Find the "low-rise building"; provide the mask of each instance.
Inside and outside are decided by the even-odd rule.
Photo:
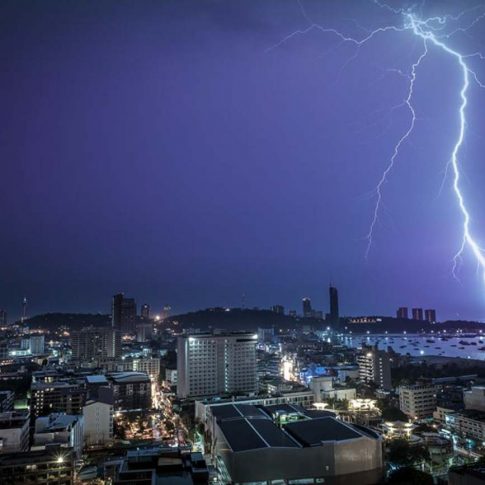
[[[355,481],[362,485],[378,483],[383,476],[382,443],[378,434],[364,427],[347,424],[328,414],[313,417],[305,412],[298,413],[297,407],[293,406],[294,412],[288,413],[286,409],[288,405],[267,407],[258,407],[249,405],[229,404],[218,409],[211,432],[211,443],[212,451],[217,457],[220,469],[228,482],[241,484],[260,483],[329,483],[343,485]],[[279,407],[287,417],[283,419]]]
[[[481,411],[464,409],[462,411],[446,414],[445,419],[445,428],[452,433],[457,435],[462,438],[475,440],[481,443],[485,441],[485,412]]]
[[[164,484],[191,485],[195,484],[205,485],[209,483],[209,472],[205,461],[201,453],[193,453],[171,448],[161,448],[158,447],[145,449],[128,451],[126,456],[121,462],[114,475],[113,485],[151,485],[157,483]]]
[[[48,445],[56,445],[67,448],[71,448],[77,459],[81,457],[83,446],[83,429],[84,421],[82,416],[53,413],[51,415],[37,418],[35,422],[34,442],[33,449],[39,449],[44,448]]]
[[[25,451],[29,448],[29,426],[30,416],[28,412],[9,411],[0,414],[0,453],[5,453]]]
[[[31,414],[34,419],[40,416],[45,416],[55,412],[65,413],[71,415],[79,415],[86,400],[86,389],[83,384],[77,382],[73,383],[62,381],[56,382],[34,382],[31,386],[31,401],[30,406]]]
[[[254,397],[248,397],[236,399],[208,399],[195,402],[195,419],[203,423],[206,429],[211,425],[213,414],[213,409],[223,405],[232,404],[258,406],[266,406],[283,405],[287,404],[300,406],[304,408],[312,407],[314,400],[314,393],[311,390],[283,393],[279,395],[269,395]]]
[[[151,382],[149,377],[146,373],[136,372],[121,372],[110,374],[108,377],[111,383],[113,391],[115,410],[124,411],[148,410],[152,407],[151,392]]]
[[[19,453],[8,453],[0,455],[0,483],[7,485],[72,485],[74,482],[74,454],[72,450],[67,449],[54,446],[50,446],[43,450],[32,451]]]

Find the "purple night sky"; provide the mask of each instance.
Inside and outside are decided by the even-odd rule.
[[[1,187],[0,192],[0,306],[18,318],[22,296],[28,296],[31,314],[49,311],[109,311],[111,295],[121,290],[156,310],[168,302],[176,312],[217,305],[240,306],[243,292],[248,306],[268,307],[278,303],[300,311],[301,298],[309,295],[315,308],[328,308],[327,286],[331,280],[339,289],[343,314],[393,314],[398,306],[436,307],[439,318],[485,319],[485,285],[467,249],[460,272],[461,285],[451,275],[452,259],[461,242],[461,219],[448,177],[440,194],[440,185],[458,130],[460,73],[455,62],[433,47],[419,68],[413,100],[417,115],[416,129],[402,149],[384,192],[383,209],[369,258],[365,260],[366,237],[375,201],[373,190],[411,116],[405,108],[393,109],[407,95],[407,81],[397,74],[398,69],[408,72],[422,45],[410,32],[378,34],[348,63],[357,49],[332,35],[314,31],[266,51],[291,32],[309,26],[296,0],[38,1],[9,0],[0,4]],[[485,144],[484,135],[485,91],[473,84],[470,89],[466,143],[462,151],[463,181],[475,236],[485,247]],[[368,1],[301,1],[314,20],[359,38],[378,25],[400,22],[392,13]],[[466,53],[485,48],[485,19],[468,32],[455,35],[449,43]],[[426,2],[425,15],[453,13],[466,2]],[[470,60],[479,75],[485,80],[485,61]]]

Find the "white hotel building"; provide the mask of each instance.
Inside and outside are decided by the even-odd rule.
[[[242,332],[240,333],[203,334],[186,335],[178,337],[177,358],[177,396],[181,398],[204,397],[227,394],[245,394],[258,391],[256,357],[257,334]]]

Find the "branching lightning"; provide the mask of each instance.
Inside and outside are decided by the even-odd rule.
[[[401,25],[392,24],[379,27],[371,31],[366,31],[366,35],[360,39],[347,35],[335,28],[329,28],[313,22],[303,7],[301,0],[297,0],[304,18],[309,24],[306,28],[294,31],[266,51],[277,48],[297,36],[316,31],[337,36],[341,41],[352,44],[356,47],[356,51],[347,62],[355,58],[361,48],[379,34],[408,32],[423,42],[423,48],[420,54],[410,67],[409,83],[406,97],[398,107],[406,107],[410,115],[410,120],[405,131],[394,146],[391,156],[374,190],[375,202],[368,233],[366,237],[367,243],[365,254],[366,259],[372,247],[383,197],[383,189],[399,156],[402,145],[411,137],[416,125],[416,112],[412,103],[418,68],[432,47],[444,51],[456,65],[461,75],[461,86],[459,92],[460,105],[458,109],[459,127],[458,134],[449,159],[446,163],[446,173],[451,167],[453,176],[452,186],[462,220],[462,231],[461,244],[453,258],[452,274],[456,279],[458,265],[465,250],[469,249],[475,258],[485,284],[485,255],[472,233],[471,218],[461,186],[461,166],[459,157],[465,138],[467,122],[466,111],[469,102],[468,96],[471,79],[481,88],[485,88],[485,83],[481,82],[477,74],[467,63],[467,59],[476,58],[485,61],[485,55],[480,52],[462,53],[449,45],[449,41],[458,33],[466,33],[485,18],[485,11],[475,17],[464,27],[456,24],[466,15],[483,7],[479,5],[463,11],[456,15],[435,16],[422,19],[411,10],[392,7],[377,0],[373,0],[374,4],[400,18]]]

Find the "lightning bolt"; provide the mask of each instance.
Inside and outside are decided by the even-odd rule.
[[[376,202],[374,208],[373,215],[368,232],[366,237],[367,241],[365,256],[367,260],[373,241],[373,236],[375,227],[378,221],[378,217],[382,200],[382,189],[387,180],[388,176],[392,170],[402,145],[409,137],[414,129],[416,118],[415,110],[411,102],[413,94],[416,77],[416,70],[428,52],[426,39],[424,41],[424,48],[423,52],[418,58],[416,62],[412,64],[409,87],[407,96],[401,106],[407,106],[411,114],[411,119],[408,128],[395,145],[393,153],[388,164],[376,186],[375,192],[376,194]]]
[[[485,56],[480,52],[464,54],[449,46],[448,41],[459,32],[466,33],[485,17],[485,11],[477,16],[464,27],[459,26],[446,33],[447,24],[459,22],[465,15],[481,7],[480,5],[464,10],[457,15],[449,15],[429,17],[423,20],[410,10],[392,7],[377,0],[373,0],[374,4],[403,19],[402,25],[385,25],[368,32],[360,39],[347,35],[337,29],[325,27],[312,21],[303,6],[301,0],[297,1],[304,18],[308,23],[308,27],[290,33],[276,44],[268,48],[267,52],[280,46],[297,36],[306,34],[314,30],[337,36],[341,42],[351,43],[356,47],[356,51],[346,64],[357,56],[361,47],[379,34],[391,32],[409,32],[423,42],[423,50],[411,66],[407,94],[403,102],[396,107],[406,107],[411,116],[408,126],[395,145],[390,159],[375,188],[375,203],[368,232],[366,236],[367,244],[365,254],[366,259],[372,247],[375,229],[378,222],[383,196],[383,188],[395,164],[402,146],[412,134],[416,123],[416,114],[412,101],[419,66],[429,52],[429,48],[433,47],[441,50],[455,61],[461,74],[461,87],[459,91],[460,104],[458,109],[459,121],[458,135],[453,147],[450,158],[445,169],[452,168],[453,178],[453,190],[462,220],[462,233],[461,244],[453,258],[452,274],[457,279],[457,269],[463,254],[467,248],[472,252],[485,284],[485,255],[471,231],[471,218],[461,186],[461,166],[459,156],[465,139],[466,125],[466,110],[468,103],[468,94],[471,77],[480,88],[485,88],[485,83],[481,82],[475,71],[468,65],[466,60],[474,57],[484,60]]]
[[[460,184],[461,173],[460,172],[459,153],[465,139],[466,123],[466,109],[468,104],[468,100],[467,96],[470,83],[469,76],[472,75],[481,88],[483,85],[479,80],[475,72],[470,69],[465,60],[465,56],[447,45],[442,40],[438,39],[432,31],[426,28],[427,22],[416,19],[413,15],[408,14],[410,25],[414,34],[433,44],[448,54],[457,61],[462,74],[462,82],[460,91],[459,122],[459,133],[451,154],[451,164],[453,171],[453,188],[463,220],[463,234],[461,244],[453,259],[453,265],[452,272],[454,277],[457,278],[456,271],[460,260],[466,247],[471,250],[482,273],[482,277],[485,283],[485,258],[482,250],[472,234],[470,226],[471,219]],[[483,16],[479,16],[470,26],[475,25]]]

